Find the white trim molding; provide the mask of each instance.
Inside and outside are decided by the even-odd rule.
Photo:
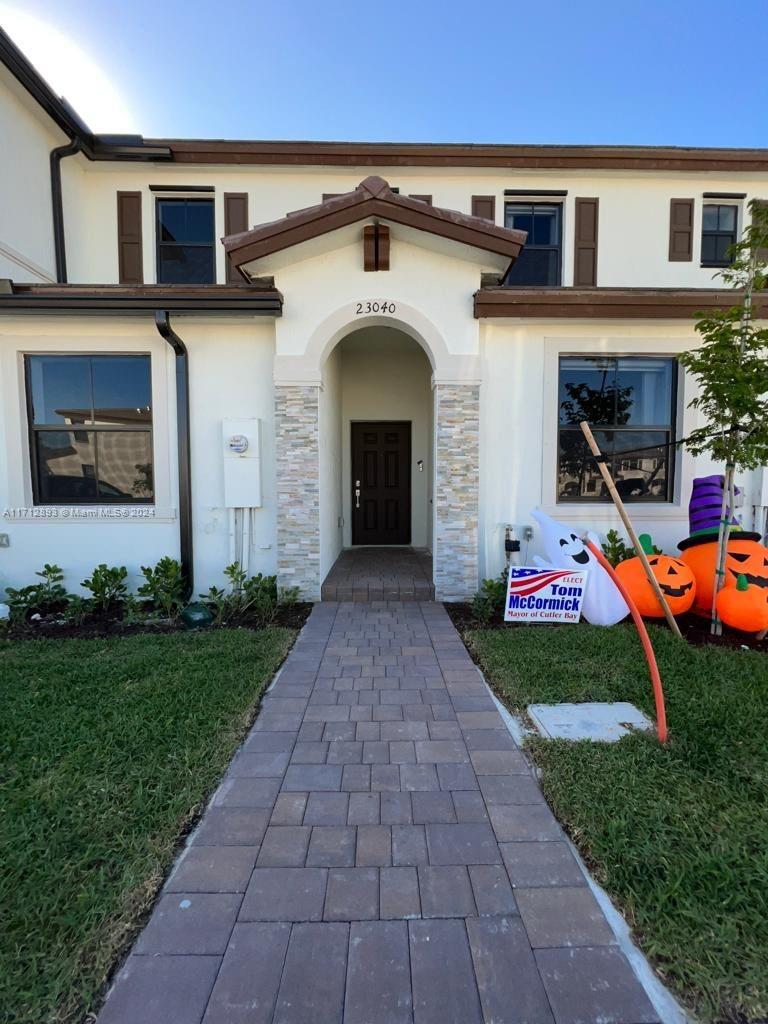
[[[56,283],[56,276],[41,266],[6,243],[0,240],[0,257],[4,257],[17,265],[23,270],[35,276],[40,282],[49,283]]]

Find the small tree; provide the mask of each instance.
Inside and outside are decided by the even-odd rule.
[[[730,248],[731,264],[718,273],[725,283],[741,293],[739,304],[701,316],[695,327],[703,340],[699,348],[680,355],[680,363],[697,379],[699,394],[689,405],[700,411],[707,423],[689,435],[685,445],[694,455],[707,454],[725,466],[722,508],[718,536],[717,567],[712,609],[712,633],[722,632],[715,605],[718,591],[724,584],[727,546],[735,500],[735,474],[737,470],[752,469],[768,463],[768,328],[756,326],[753,298],[755,292],[765,288],[768,281],[768,205],[754,200],[749,204],[751,222],[744,230],[742,240]]]

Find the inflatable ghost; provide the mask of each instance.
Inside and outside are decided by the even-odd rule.
[[[537,509],[532,512],[542,531],[542,538],[547,560],[535,556],[534,561],[537,565],[550,568],[583,569],[588,570],[587,585],[582,606],[582,614],[587,621],[595,625],[614,625],[629,614],[629,608],[609,575],[582,541],[577,532],[565,525],[556,521]],[[586,534],[592,542],[599,546],[598,538],[591,532]]]

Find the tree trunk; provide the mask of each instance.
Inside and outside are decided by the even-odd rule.
[[[729,538],[735,498],[734,478],[735,474],[735,467],[731,462],[726,465],[723,486],[723,494],[718,535],[718,543],[715,582],[711,611],[711,635],[718,636],[722,634],[722,623],[717,614],[716,604],[719,593],[725,583],[727,548]]]

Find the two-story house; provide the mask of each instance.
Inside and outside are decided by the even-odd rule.
[[[748,200],[768,196],[768,151],[638,147],[400,144],[186,140],[94,135],[4,35],[0,34],[0,535],[0,586],[26,583],[45,560],[62,564],[72,586],[101,561],[137,569],[168,553],[182,559],[197,592],[210,586],[234,558],[315,600],[342,550],[363,544],[430,551],[437,598],[465,599],[504,563],[504,530],[512,525],[528,561],[538,548],[529,513],[537,506],[565,522],[602,533],[619,522],[577,424],[588,417],[637,526],[669,551],[685,536],[691,480],[714,469],[672,444],[700,422],[689,406],[695,388],[675,358],[696,343],[694,313],[730,303],[716,276],[746,220]],[[760,470],[742,479],[744,525],[764,532],[768,479]]]

